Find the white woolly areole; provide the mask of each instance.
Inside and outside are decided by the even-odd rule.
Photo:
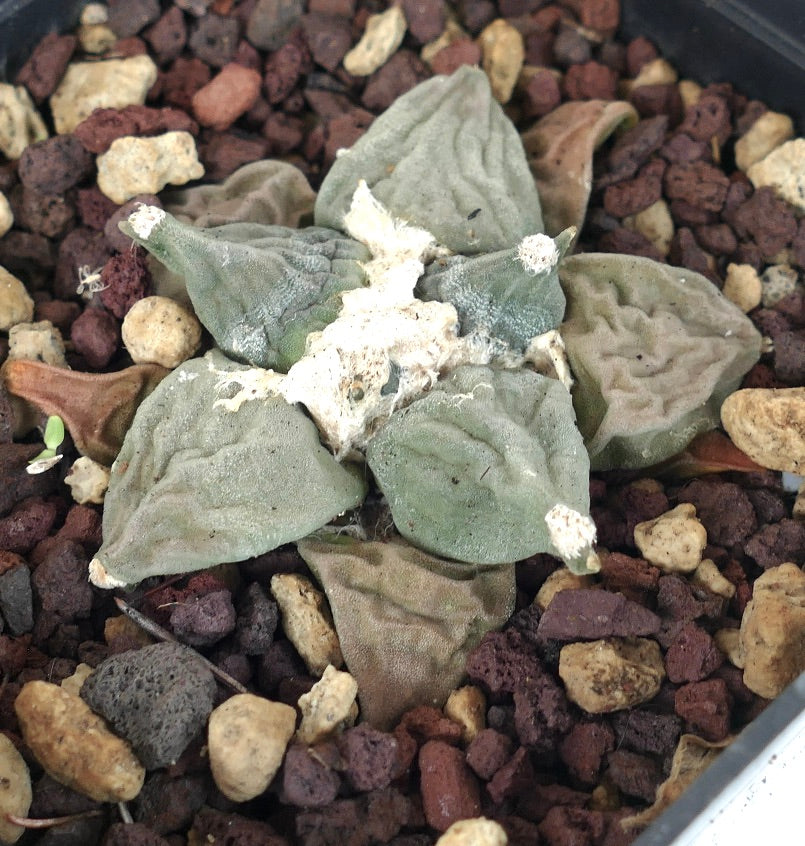
[[[127,583],[110,576],[106,570],[97,558],[93,558],[88,565],[89,575],[89,581],[97,587],[104,589],[112,589],[120,587],[125,587]]]
[[[544,234],[536,234],[525,237],[517,246],[517,257],[527,272],[533,275],[539,274],[555,266],[559,260],[559,252],[553,239]]]
[[[551,540],[561,557],[566,560],[577,558],[592,546],[596,539],[596,527],[591,518],[587,517],[563,504],[557,504],[544,516]]]
[[[140,203],[134,212],[129,216],[128,221],[137,236],[143,239],[148,239],[155,227],[159,225],[166,217],[166,213],[160,208]]]

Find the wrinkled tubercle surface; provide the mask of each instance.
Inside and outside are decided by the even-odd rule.
[[[103,515],[103,544],[95,559],[112,579],[134,584],[151,575],[190,572],[224,562],[243,560],[304,536],[362,502],[367,487],[359,469],[348,463],[340,463],[321,445],[316,427],[302,411],[276,396],[246,400],[236,409],[224,402],[249,384],[250,371],[214,351],[203,358],[190,360],[172,372],[140,407],[113,467]]]
[[[335,160],[318,193],[313,216],[317,225],[340,229],[360,179],[365,179],[374,196],[396,217],[423,228],[434,234],[436,240],[454,252],[468,255],[510,248],[528,234],[544,231],[539,198],[516,130],[492,95],[485,72],[465,65],[450,76],[435,76],[400,97],[386,112],[379,116],[354,146]]]
[[[588,253],[565,258],[560,268],[560,279],[569,303],[561,331],[576,381],[573,396],[579,427],[588,449],[593,469],[640,468],[661,462],[683,449],[695,436],[718,425],[721,402],[737,388],[744,373],[759,359],[761,337],[748,318],[702,275],[641,257]]]
[[[487,632],[503,625],[513,611],[515,595],[514,565],[475,567],[437,558],[401,541],[371,542],[320,533],[300,540],[296,547],[326,591],[347,667],[358,683],[361,718],[382,729],[390,729],[407,709],[426,703],[441,708],[450,692],[460,684],[468,654]]]
[[[337,231],[314,226],[301,230],[249,222],[228,224],[203,230],[180,222],[166,212],[147,232],[136,224],[136,213],[119,227],[174,272],[184,276],[194,311],[222,349],[234,359],[262,367],[285,370],[302,354],[304,337],[311,331],[319,330],[336,318],[340,305],[340,292],[365,285],[365,275],[359,263],[369,258],[367,248]]]

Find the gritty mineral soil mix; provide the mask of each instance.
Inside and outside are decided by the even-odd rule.
[[[113,0],[87,6],[77,32],[45,37],[3,95],[11,129],[1,138],[0,359],[45,362],[42,370],[11,369],[0,394],[0,729],[0,807],[26,819],[0,820],[1,842],[119,846],[257,846],[481,844],[611,846],[628,843],[681,791],[686,761],[709,762],[802,668],[805,507],[782,469],[796,473],[801,459],[805,364],[805,221],[772,157],[779,154],[793,181],[805,179],[805,157],[789,120],[723,82],[702,87],[681,79],[647,38],[620,41],[618,0],[424,0],[403,0],[399,6],[352,0]],[[160,207],[164,183],[130,190],[140,166],[107,173],[101,158],[117,139],[173,137],[172,146],[148,153],[170,159],[175,182],[219,183],[249,163],[273,158],[294,165],[308,182],[274,202],[289,225],[298,225],[341,148],[350,147],[397,98],[434,74],[448,74],[465,64],[483,66],[507,114],[539,157],[537,123],[565,103],[628,104],[635,117],[598,146],[592,120],[580,128],[590,152],[592,191],[577,249],[642,256],[702,273],[750,318],[763,337],[762,356],[741,384],[759,393],[731,399],[729,427],[742,452],[719,430],[695,440],[683,453],[650,470],[593,472],[589,489],[601,568],[597,575],[575,576],[546,554],[517,563],[516,610],[500,630],[487,633],[469,656],[463,682],[442,709],[423,703],[382,729],[356,720],[349,708],[331,724],[312,713],[333,703],[311,691],[323,673],[335,688],[350,681],[324,668],[339,655],[320,592],[295,546],[285,546],[237,565],[182,576],[149,578],[132,590],[101,591],[88,583],[88,567],[100,544],[104,477],[140,400],[168,369],[211,343],[183,303],[121,323],[156,286],[146,254],[116,227],[141,202]],[[54,95],[75,61],[151,57],[111,84],[130,98],[124,106],[65,114]],[[38,475],[25,470],[42,449],[41,430],[54,407],[69,426],[59,463]],[[150,323],[175,324],[150,367],[125,375]],[[318,653],[291,631],[292,595],[305,595],[316,615]],[[146,630],[119,611],[115,595],[162,628]],[[199,209],[225,224],[243,198],[236,193],[218,208]],[[570,129],[553,137],[558,156],[576,152]],[[771,422],[783,400],[789,426],[780,433]],[[377,501],[377,526],[388,528],[388,515]],[[207,665],[166,636],[192,647]],[[74,468],[81,453],[97,460]]]

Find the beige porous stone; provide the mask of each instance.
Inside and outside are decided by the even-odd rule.
[[[203,165],[199,162],[194,138],[190,133],[182,131],[170,131],[154,137],[138,137],[126,136],[115,140],[106,152],[97,157],[98,187],[112,201],[121,205],[139,194],[156,194],[167,185],[181,185],[205,175]]]
[[[706,530],[696,516],[695,506],[689,503],[684,503],[652,520],[639,523],[634,528],[634,540],[644,558],[665,572],[674,573],[688,573],[693,571],[700,565],[702,552],[707,543]]]
[[[610,638],[589,642],[579,642],[566,645],[560,650],[559,673],[569,698],[588,713],[607,713],[636,706],[653,698],[657,693],[665,676],[663,658],[658,644],[653,640],[645,638]]]
[[[787,115],[771,111],[767,111],[758,118],[747,131],[735,142],[735,159],[737,167],[743,171],[747,171],[751,166],[760,161],[772,151],[790,139],[794,137],[794,128],[792,119]]]
[[[774,306],[784,298],[796,290],[798,281],[798,272],[788,264],[774,264],[766,268],[760,278],[762,294],[761,299],[762,304],[766,309]]]
[[[805,474],[805,386],[796,388],[770,389],[759,388],[739,390],[729,396],[722,405],[721,412],[722,424],[735,445],[757,463],[769,469],[784,471],[800,475]]]
[[[797,138],[785,142],[773,150],[760,161],[748,168],[747,175],[756,188],[767,186],[772,187],[778,195],[800,211],[805,213],[805,138]]]
[[[691,576],[691,583],[704,587],[711,592],[728,600],[734,596],[736,591],[735,585],[726,578],[720,571],[715,563],[710,559],[703,559]]]
[[[633,90],[641,86],[663,84],[672,84],[677,82],[678,76],[676,69],[666,60],[662,58],[658,58],[644,64],[635,78],[622,80],[619,87],[621,96],[626,97]]]
[[[363,35],[357,44],[344,56],[343,65],[347,72],[355,76],[368,76],[383,66],[397,50],[402,42],[407,28],[407,22],[400,6],[393,5],[384,12],[369,16]]]
[[[728,263],[723,289],[723,294],[743,311],[747,313],[760,305],[763,291],[761,279],[753,266],[748,264]]]
[[[508,838],[504,829],[498,822],[482,817],[463,819],[452,823],[436,841],[436,846],[506,846]]]
[[[0,844],[14,844],[27,829],[9,821],[6,815],[10,814],[17,817],[27,817],[32,800],[32,790],[29,770],[22,756],[9,738],[4,734],[0,734]]]
[[[329,664],[339,669],[344,663],[337,634],[323,593],[317,590],[308,578],[295,574],[275,574],[271,580],[271,591],[280,608],[283,631],[294,646],[312,674],[320,677]]]
[[[154,639],[130,618],[122,614],[108,617],[104,624],[104,642],[109,646],[115,641],[128,641],[134,649],[150,646],[155,643]]]
[[[648,207],[633,215],[628,216],[623,219],[623,224],[625,228],[638,232],[648,239],[659,251],[664,256],[668,254],[675,229],[668,205],[664,200],[660,199]]]
[[[70,63],[59,85],[49,100],[56,130],[60,134],[70,133],[97,108],[109,108],[120,109],[130,105],[141,105],[145,103],[146,95],[157,79],[158,71],[153,61],[146,55],[100,61]]]
[[[743,653],[740,646],[740,630],[736,628],[726,628],[717,630],[714,634],[713,638],[718,649],[726,656],[730,663],[742,670],[744,664]]]
[[[89,25],[105,23],[108,21],[108,5],[98,2],[90,2],[81,11],[79,19],[80,24],[85,25]]]
[[[14,220],[13,212],[7,198],[4,193],[0,192],[0,237],[6,234],[11,228],[13,226]]]
[[[682,102],[683,108],[686,110],[692,106],[697,104],[702,95],[702,86],[690,79],[684,79],[679,81],[678,85],[678,89]]]
[[[208,725],[208,752],[212,775],[219,790],[228,798],[236,802],[248,801],[266,790],[280,767],[288,744],[295,730],[296,712],[291,706],[276,702],[251,694],[236,694],[212,711]]]
[[[299,697],[298,704],[302,717],[297,733],[297,738],[302,744],[312,745],[328,738],[353,724],[357,716],[356,698],[358,690],[357,682],[349,673],[340,671],[329,665],[324,671],[320,680],[313,686],[309,692]]]
[[[103,465],[87,456],[81,456],[73,463],[64,480],[65,484],[70,488],[72,499],[79,504],[103,504],[110,477],[110,468]]]
[[[743,614],[740,631],[740,647],[743,655],[744,671],[743,680],[747,687],[758,695],[768,699],[774,698],[805,669],[805,573],[793,563],[785,563],[767,570],[754,582],[753,595]]]
[[[161,296],[150,296],[137,301],[126,314],[121,327],[122,340],[135,364],[157,364],[170,369],[175,368],[195,354],[201,344],[201,324],[193,313],[175,301]]]
[[[534,602],[542,611],[546,609],[555,595],[563,590],[586,588],[593,586],[594,580],[592,576],[574,574],[566,567],[562,567],[550,573],[535,596]]]
[[[445,27],[443,31],[437,38],[423,46],[420,52],[420,57],[426,64],[430,65],[437,54],[443,49],[462,39],[470,38],[469,34],[465,31],[453,17],[448,17],[445,23]]]
[[[104,23],[99,23],[95,24],[88,24],[79,26],[76,32],[82,49],[88,54],[99,55],[105,53],[113,47],[118,39],[116,34]]]
[[[31,681],[22,686],[14,705],[25,742],[47,773],[57,781],[99,802],[130,801],[138,795],[143,785],[145,771],[128,744],[109,730],[102,718],[92,712],[82,699],[57,685],[42,681]]]
[[[69,693],[79,697],[80,690],[84,682],[92,673],[94,668],[89,665],[82,662],[77,665],[72,675],[65,678],[60,682],[60,686]]]
[[[16,323],[9,331],[9,345],[8,360],[26,360],[43,362],[55,367],[67,368],[64,342],[60,332],[50,321],[45,320],[29,323]]]
[[[488,78],[493,95],[498,102],[505,104],[510,100],[522,68],[525,56],[525,51],[523,37],[518,30],[503,18],[498,18],[486,26],[477,38],[482,54],[482,67]]]
[[[6,83],[0,83],[0,150],[10,160],[18,159],[28,145],[47,139],[48,132],[45,124],[26,89],[22,86],[16,86]]]
[[[451,692],[444,706],[443,711],[448,718],[462,726],[462,741],[467,744],[471,742],[481,730],[485,729],[486,698],[481,689],[473,685],[466,685]]]
[[[17,324],[30,322],[34,314],[34,303],[23,283],[6,269],[0,266],[0,331],[8,331]]]

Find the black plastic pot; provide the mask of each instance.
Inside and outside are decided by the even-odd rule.
[[[805,0],[622,0],[623,33],[628,36],[646,35],[683,74],[701,82],[730,81],[743,93],[795,118],[799,133],[805,134]],[[701,846],[728,843],[759,843],[763,837],[783,846],[803,842],[802,822],[789,829],[784,813],[798,814],[798,800],[794,792],[788,797],[781,795],[790,784],[798,792],[805,778],[805,673],[725,750],[699,780],[637,840],[635,846]],[[0,78],[11,79],[39,39],[50,31],[64,31],[74,25],[86,0],[0,0]]]

